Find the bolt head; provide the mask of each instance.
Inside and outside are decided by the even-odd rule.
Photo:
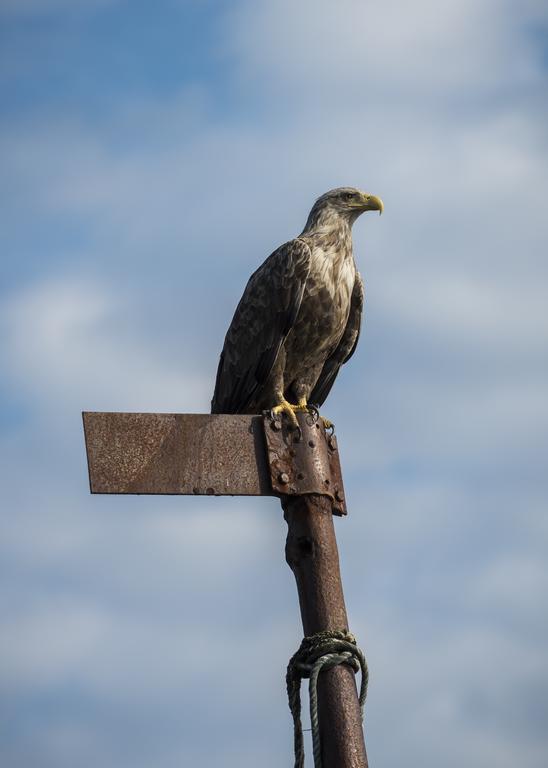
[[[278,479],[281,484],[285,484],[289,483],[289,477],[287,473],[283,472],[282,472],[278,474]]]
[[[281,420],[275,419],[271,422],[271,428],[276,431],[280,431],[282,429],[282,425]]]

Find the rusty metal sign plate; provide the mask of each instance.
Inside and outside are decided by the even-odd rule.
[[[347,514],[336,437],[327,435],[321,421],[313,422],[308,414],[299,414],[300,434],[290,431],[285,423],[257,415],[131,413],[85,412],[83,416],[91,493],[101,494],[252,495],[297,495],[311,493],[326,495],[332,499],[334,514]]]
[[[333,512],[341,516],[347,513],[338,448],[335,435],[327,435],[322,420],[313,418],[308,414],[301,413],[297,415],[301,431],[288,429],[286,423],[268,416],[263,417],[268,462],[273,492],[283,495],[300,495],[313,493],[329,496],[333,503]]]
[[[249,415],[118,413],[85,412],[83,415],[91,493],[119,494],[271,495],[270,475],[266,462],[262,417]]]

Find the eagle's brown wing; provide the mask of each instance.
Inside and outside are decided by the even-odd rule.
[[[270,255],[251,277],[236,310],[226,336],[218,367],[215,389],[211,407],[212,413],[245,413],[251,402],[256,400],[261,388],[267,380],[283,342],[293,326],[299,311],[310,266],[311,253],[308,245],[298,238],[283,245]]]
[[[349,360],[354,353],[359,339],[364,299],[364,285],[360,274],[356,272],[356,277],[351,298],[351,305],[348,320],[342,337],[337,347],[326,361],[319,377],[309,398],[309,403],[320,406],[324,403],[332,387],[341,366]]]

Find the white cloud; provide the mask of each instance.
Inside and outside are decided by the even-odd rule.
[[[84,605],[78,600],[70,601],[51,598],[38,602],[29,609],[28,604],[15,616],[4,616],[1,635],[2,665],[0,672],[4,685],[42,688],[52,684],[61,685],[87,668],[91,658],[105,640],[105,634],[111,620],[100,607]]]
[[[475,274],[468,275],[457,265],[445,265],[441,271],[423,270],[421,274],[420,287],[411,267],[395,276],[379,287],[383,294],[376,298],[387,320],[401,324],[410,332],[445,340],[449,344],[455,341],[483,348],[489,345],[491,355],[502,349],[507,355],[511,349],[518,354],[526,349],[537,355],[548,344],[548,328],[545,324],[546,288],[542,285],[528,285],[526,294],[512,285],[493,276],[482,278]]]
[[[519,631],[517,623],[520,619],[523,624],[541,620],[538,614],[538,607],[542,604],[548,588],[548,574],[541,553],[536,555],[530,551],[519,552],[516,546],[516,551],[499,557],[486,565],[479,577],[469,598],[472,603],[476,602],[484,607],[495,608],[504,612],[516,622],[515,629]],[[538,531],[540,550],[543,543]]]
[[[139,337],[140,326],[132,327],[127,323],[140,322],[138,310],[131,306],[123,290],[107,289],[81,279],[62,278],[43,282],[23,291],[6,305],[2,313],[5,338],[4,364],[19,387],[48,408],[67,410],[68,406],[82,410],[198,410],[206,408],[210,382],[198,373],[183,372],[182,365],[162,360]],[[113,327],[125,330],[112,332]]]
[[[319,3],[307,2],[295,4],[288,0],[279,0],[265,5],[247,2],[239,6],[233,29],[232,45],[241,57],[242,78],[266,78],[269,88],[290,88],[308,105],[310,99],[324,98],[335,110],[347,107],[340,102],[353,94],[355,99],[369,100],[393,89],[404,98],[411,92],[415,97],[434,92],[445,100],[468,86],[477,92],[496,87],[524,84],[538,76],[538,65],[526,36],[527,25],[544,13],[536,3],[518,10],[508,3],[501,13],[501,4],[493,0],[479,2],[450,0],[442,4],[424,0],[411,5],[390,1],[381,4],[359,0],[346,0],[335,5],[326,1]]]
[[[477,627],[441,637],[436,633],[429,641],[426,636],[412,637],[405,626],[398,623],[390,626],[369,627],[369,656],[374,669],[368,713],[370,761],[382,759],[389,766],[399,765],[402,754],[414,754],[422,764],[433,765],[460,766],[464,761],[480,767],[491,765],[492,761],[509,768],[517,762],[536,768],[542,767],[545,756],[542,734],[536,723],[529,721],[522,696],[533,690],[536,680],[545,678],[542,654],[529,648],[525,653],[522,644],[492,629]],[[394,723],[398,723],[398,740],[392,739]]]

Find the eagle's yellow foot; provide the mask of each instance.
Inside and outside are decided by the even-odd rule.
[[[274,417],[280,414],[286,414],[293,427],[300,429],[297,418],[295,414],[296,411],[304,410],[298,405],[294,405],[290,403],[282,397],[282,401],[271,409],[271,412]]]
[[[300,431],[300,427],[295,413],[304,412],[309,413],[313,417],[314,423],[320,417],[327,429],[332,426],[330,422],[319,416],[319,411],[317,407],[307,403],[306,398],[301,398],[295,406],[284,398],[282,398],[282,402],[272,408],[270,412],[273,417],[284,413],[287,415],[292,426]]]

